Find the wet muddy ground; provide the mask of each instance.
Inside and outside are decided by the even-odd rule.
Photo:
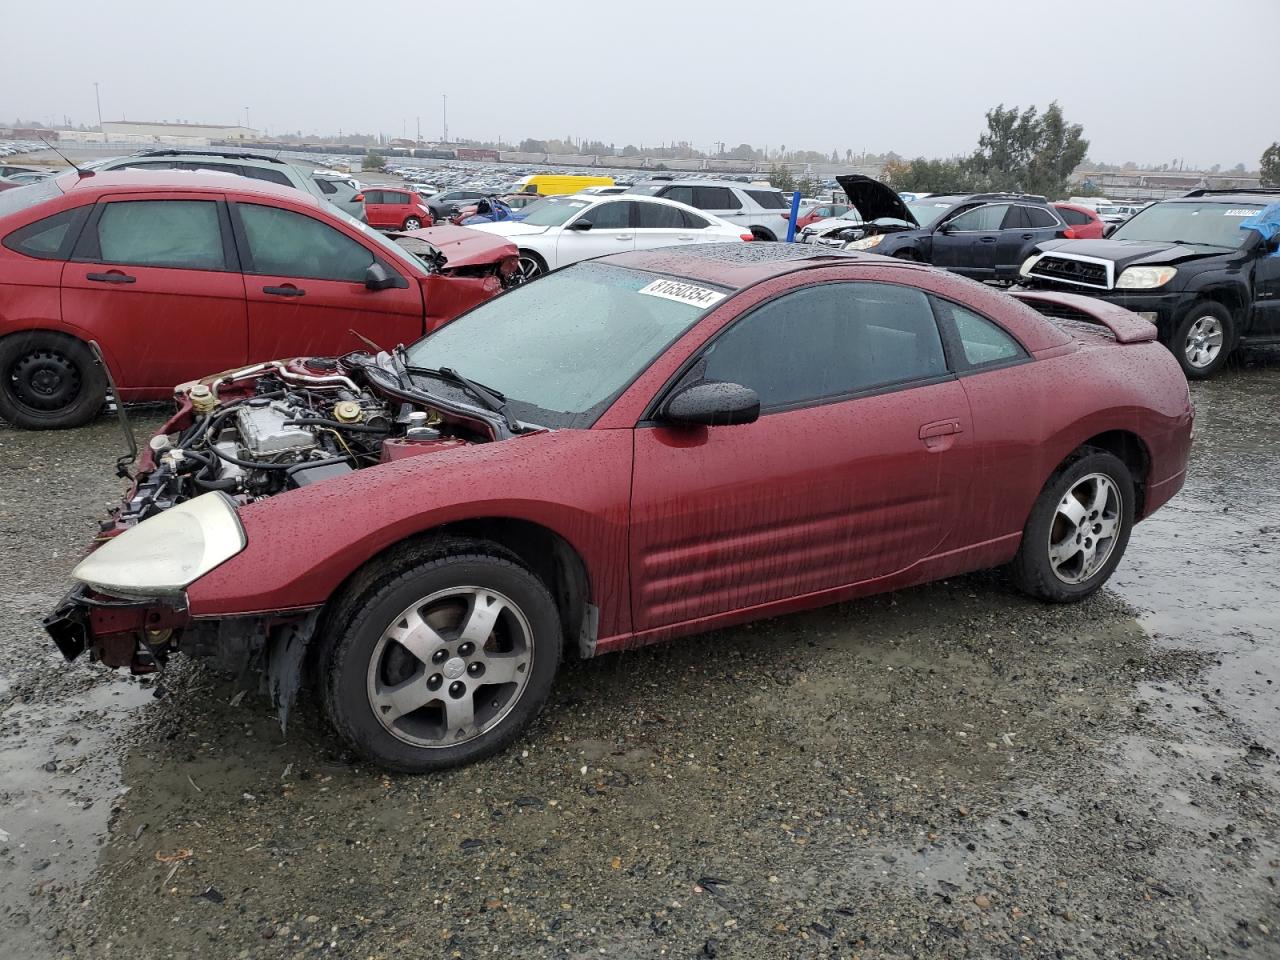
[[[74,433],[30,435],[0,427],[0,550],[7,560],[0,613],[0,955],[6,957],[995,957],[1280,957],[1280,429],[1280,354],[1253,352],[1239,369],[1194,389],[1200,417],[1192,476],[1183,494],[1137,530],[1111,587],[1081,606],[1046,607],[1015,594],[998,574],[983,574],[567,667],[533,733],[496,759],[439,777],[390,777],[344,756],[307,703],[282,737],[269,704],[195,664],[182,664],[146,687],[81,663],[66,667],[37,628],[117,484],[109,474],[120,441],[110,420]],[[159,423],[158,411],[134,412],[140,435]]]

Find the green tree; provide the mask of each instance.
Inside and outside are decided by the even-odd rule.
[[[918,158],[908,161],[891,159],[884,164],[881,179],[895,191],[904,191],[938,193],[967,193],[979,190],[979,180],[970,169],[967,162],[953,159],[935,159]]]
[[[1280,142],[1273,142],[1262,154],[1259,168],[1262,184],[1269,186],[1280,186]]]
[[[784,192],[792,192],[795,188],[795,180],[790,170],[783,165],[773,164],[770,169],[769,180],[773,187]]]
[[[803,197],[813,197],[821,188],[821,184],[807,174],[797,179],[794,189],[799,191]]]
[[[386,159],[384,155],[374,149],[367,152],[362,164],[363,169],[369,171],[380,171],[384,170],[386,163]]]
[[[1089,143],[1083,136],[1083,126],[1067,122],[1056,100],[1041,115],[1034,105],[1020,111],[1017,106],[1007,109],[1001,104],[986,113],[987,129],[980,137],[978,148],[966,164],[980,189],[1023,191],[1053,197],[1065,196],[1068,192],[1070,175],[1086,156]]]

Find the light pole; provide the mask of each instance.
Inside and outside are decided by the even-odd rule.
[[[102,116],[99,89],[99,83],[95,81],[93,85],[95,89],[95,100],[97,107],[97,111],[99,127],[99,133],[103,132],[102,125]]]
[[[442,132],[443,136],[443,143],[448,144],[447,107],[447,94],[442,94],[442,122],[443,128]]]
[[[246,137],[250,126],[250,110],[249,106],[244,106],[245,115],[245,119]]]

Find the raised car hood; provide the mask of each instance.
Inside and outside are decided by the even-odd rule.
[[[411,231],[406,231],[391,235],[411,237],[427,242],[440,251],[446,257],[444,268],[450,270],[471,266],[491,264],[507,256],[518,256],[518,250],[513,244],[489,233],[483,233],[474,228],[447,224]]]
[[[481,231],[488,234],[506,237],[519,237],[539,235],[546,232],[548,227],[528,225],[521,222],[508,220],[500,222],[478,224],[466,229]]]
[[[918,226],[918,222],[898,195],[885,184],[864,175],[843,175],[836,177],[837,181],[844,190],[850,201],[865,222],[869,222],[884,218],[899,220]]]
[[[1099,239],[1085,240],[1053,240],[1041,243],[1037,248],[1040,252],[1055,252],[1114,262],[1117,266],[1116,277],[1124,267],[1136,265],[1169,265],[1209,256],[1220,255],[1225,251],[1219,247],[1172,244],[1159,242]]]

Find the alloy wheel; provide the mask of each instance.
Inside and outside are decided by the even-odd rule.
[[[461,586],[439,591],[413,603],[383,631],[369,659],[367,689],[370,708],[386,730],[401,741],[421,748],[451,747],[478,737],[501,723],[520,698],[531,675],[534,649],[532,630],[523,612],[507,596],[481,586]]]
[[[421,221],[417,218],[411,217],[405,220],[404,227],[405,230],[415,230],[421,228]]]
[[[1210,366],[1221,352],[1226,337],[1221,321],[1216,317],[1207,314],[1195,320],[1188,329],[1184,345],[1185,356],[1189,365],[1198,369]]]
[[[1078,584],[1088,580],[1104,566],[1111,555],[1122,525],[1123,500],[1119,488],[1112,478],[1102,473],[1092,473],[1075,482],[1059,502],[1050,528],[1048,550],[1050,565],[1056,577],[1065,583]]]
[[[542,273],[542,265],[535,259],[528,256],[522,256],[519,258],[518,271],[521,282],[534,279]]]

